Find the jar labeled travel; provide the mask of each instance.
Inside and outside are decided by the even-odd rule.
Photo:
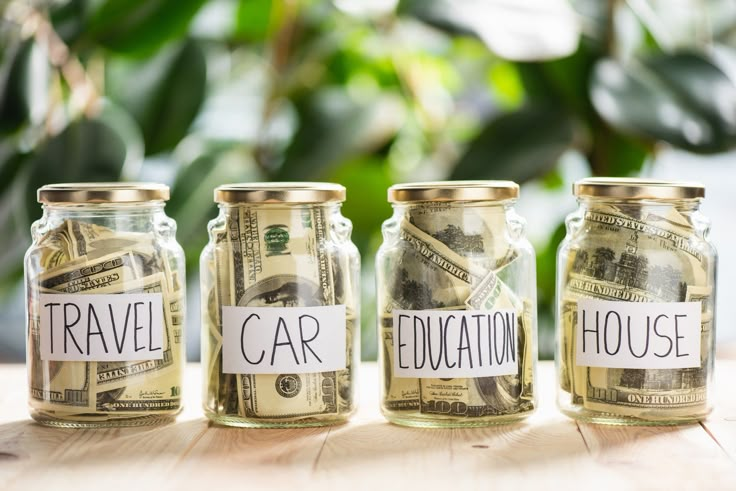
[[[209,242],[201,256],[202,330],[202,362],[206,372],[204,383],[204,409],[208,418],[220,424],[249,427],[320,426],[345,422],[355,410],[355,371],[359,358],[359,253],[350,238],[352,225],[339,211],[345,196],[345,187],[327,183],[251,183],[219,186],[215,191],[215,200],[219,205],[219,216],[209,223]]]
[[[677,424],[702,420],[711,410],[710,386],[714,361],[716,252],[708,237],[710,223],[699,210],[704,194],[703,186],[695,183],[633,179],[590,178],[575,182],[574,190],[580,208],[566,218],[567,234],[558,251],[557,288],[557,335],[558,403],[564,413],[574,418],[597,423],[624,424]]]
[[[429,427],[478,426],[514,421],[530,415],[537,405],[534,387],[536,356],[536,301],[535,254],[524,233],[525,221],[513,210],[520,191],[517,184],[507,181],[459,181],[393,185],[387,194],[395,212],[382,226],[384,241],[376,257],[379,354],[382,377],[381,409],[386,418],[398,424]]]
[[[29,374],[29,401],[32,417],[43,424],[66,427],[131,426],[170,422],[181,409],[181,392],[185,353],[184,341],[185,291],[184,255],[175,238],[176,223],[164,213],[164,204],[170,194],[165,185],[134,183],[47,184],[38,190],[38,201],[43,204],[43,216],[32,225],[33,242],[25,257],[27,313],[27,363]]]

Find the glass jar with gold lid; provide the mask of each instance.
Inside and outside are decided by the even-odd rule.
[[[219,215],[209,223],[209,242],[201,254],[202,334],[202,362],[205,372],[203,400],[205,414],[213,421],[224,425],[248,427],[283,427],[320,426],[345,422],[356,409],[355,371],[359,358],[359,253],[350,238],[352,225],[339,211],[346,194],[343,186],[326,183],[250,183],[223,185],[215,190],[214,198],[219,207]]]
[[[43,204],[43,216],[32,225],[33,242],[25,256],[25,270],[27,301],[27,359],[31,416],[42,424],[65,427],[132,426],[170,422],[181,409],[181,392],[185,353],[184,343],[185,291],[184,253],[175,238],[176,223],[163,212],[170,193],[167,186],[147,183],[81,183],[48,185],[38,189],[38,201]]]
[[[376,258],[379,353],[381,376],[381,410],[387,419],[397,424],[428,427],[481,426],[515,421],[530,415],[537,405],[534,384],[536,357],[536,301],[535,254],[524,233],[525,222],[513,209],[519,194],[519,185],[508,181],[449,181],[401,184],[390,187],[387,195],[395,212],[383,225],[383,241]]]
[[[697,183],[637,179],[589,178],[576,182],[573,189],[579,203],[579,209],[566,218],[567,235],[559,247],[557,277],[557,335],[558,405],[565,414],[585,421],[614,424],[678,424],[702,420],[711,410],[710,389],[714,357],[716,251],[708,237],[711,222],[698,210],[704,195],[704,187]]]

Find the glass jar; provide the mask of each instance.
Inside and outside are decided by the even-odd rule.
[[[31,226],[33,242],[25,256],[25,273],[27,309],[27,361],[29,385],[29,403],[32,417],[41,424],[65,427],[134,426],[171,422],[181,408],[181,390],[184,365],[185,271],[183,250],[175,240],[176,223],[164,213],[164,204],[170,194],[165,185],[136,183],[47,184],[38,190],[38,201],[43,204],[43,216]]]
[[[534,384],[536,360],[536,291],[534,250],[524,234],[525,222],[513,209],[519,194],[519,185],[508,181],[459,181],[393,185],[387,194],[395,212],[383,225],[383,242],[376,257],[379,354],[382,378],[381,391],[381,411],[389,421],[403,425],[429,427],[481,426],[514,421],[530,415],[537,406]]]
[[[558,405],[565,414],[584,421],[613,424],[678,424],[702,420],[711,410],[710,390],[714,357],[716,250],[708,239],[710,223],[698,209],[705,192],[703,186],[695,183],[630,179],[591,178],[575,182],[574,190],[580,208],[566,218],[567,234],[559,249],[557,275],[557,337]]]
[[[226,185],[216,188],[214,199],[219,205],[219,214],[208,226],[210,241],[201,254],[202,332],[202,362],[205,369],[203,404],[207,417],[219,424],[247,427],[290,427],[321,426],[345,422],[355,410],[356,378],[355,371],[359,358],[359,279],[360,259],[358,251],[350,239],[353,224],[339,213],[346,194],[343,186],[325,183],[252,183]]]

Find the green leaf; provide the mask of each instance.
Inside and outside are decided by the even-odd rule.
[[[3,246],[0,250],[0,296],[4,294],[9,288],[17,284],[22,277],[23,271],[23,259],[25,251],[31,243],[30,228],[22,213],[18,213],[17,203],[22,200],[19,193],[5,194],[0,200],[0,232],[3,238]]]
[[[560,244],[565,237],[566,233],[566,229],[564,221],[557,225],[549,239],[548,243],[537,253],[537,275],[538,301],[540,305],[552,306],[555,299],[556,286],[557,252]]]
[[[108,77],[109,81],[108,92],[110,97],[120,105],[128,110],[141,127],[144,138],[146,155],[149,155],[172,149],[186,135],[204,100],[206,84],[206,63],[204,55],[198,43],[192,40],[168,47],[149,60],[139,63],[116,60],[110,62]]]
[[[692,53],[678,53],[658,55],[643,59],[640,64],[625,66],[611,59],[604,59],[597,63],[590,84],[591,99],[595,108],[604,120],[622,130],[653,140],[661,140],[688,151],[703,153],[713,153],[727,150],[736,146],[736,87],[723,71],[704,56]]]
[[[540,359],[552,359],[554,355],[555,302],[556,286],[557,252],[559,246],[566,234],[565,222],[561,222],[554,230],[547,244],[538,250],[536,259],[537,273],[537,305],[538,309],[539,351]]]
[[[355,101],[342,89],[324,89],[296,102],[299,119],[299,127],[287,149],[284,162],[277,172],[275,178],[281,180],[298,180],[319,179],[341,162],[355,154],[364,136],[363,131],[368,125],[371,111],[367,104],[362,104]]]
[[[25,124],[38,120],[45,115],[47,103],[47,84],[49,76],[49,66],[47,60],[37,45],[30,39],[12,46],[4,53],[3,64],[0,68],[0,135],[15,132]]]
[[[213,200],[213,189],[219,185],[227,183],[259,180],[259,176],[254,172],[248,156],[243,154],[243,150],[229,150],[225,147],[211,150],[180,169],[172,187],[171,198],[166,207],[167,213],[177,221],[177,239],[185,250],[188,268],[196,268],[201,250],[207,244],[207,223],[217,215],[216,206]]]
[[[86,26],[85,39],[101,45],[114,52],[137,55],[150,54],[168,41],[183,36],[192,19],[206,0],[105,0],[91,14]]]
[[[528,100],[549,101],[563,105],[580,117],[588,119],[591,114],[595,115],[588,97],[588,81],[596,61],[602,56],[598,46],[586,38],[582,38],[576,51],[571,55],[563,58],[534,63],[517,63],[518,68]]]
[[[402,0],[399,11],[416,17],[430,24],[454,34],[472,34],[481,39],[491,51],[503,58],[511,60],[538,60],[555,58],[568,55],[574,52],[578,42],[580,28],[574,12],[565,0],[529,0],[522,3],[509,0],[464,1],[442,0]]]
[[[11,188],[0,197],[0,234],[9,246],[0,248],[0,287],[17,278],[23,267],[23,253],[30,243],[30,227],[32,222],[41,216],[42,208],[36,201],[36,191],[41,185],[60,182],[101,181],[118,181],[125,160],[126,148],[121,138],[102,121],[85,119],[73,122],[61,133],[48,140],[31,155],[16,157],[23,160],[2,164],[3,177],[14,175]]]
[[[347,191],[347,198],[342,208],[342,213],[353,222],[353,232],[352,239],[364,256],[369,251],[371,241],[379,231],[382,222],[391,216],[392,210],[386,199],[386,189],[393,184],[389,170],[384,160],[376,157],[367,157],[353,160],[342,165],[333,173],[328,176],[328,181],[340,183],[345,186]]]
[[[91,5],[91,0],[69,0],[64,2],[51,2],[49,6],[49,16],[55,31],[64,42],[68,45],[73,44],[84,32]]]
[[[14,146],[8,142],[0,142],[0,196],[4,196],[7,191],[12,189],[16,178],[23,167],[28,155],[18,152]]]
[[[125,160],[123,168],[122,179],[139,175],[140,168],[143,163],[144,157],[144,144],[142,132],[138,124],[135,120],[125,109],[108,99],[103,99],[98,102],[98,111],[94,119],[103,123],[123,140],[125,144]]]
[[[562,110],[555,106],[539,104],[525,106],[516,111],[503,114],[489,121],[476,138],[472,141],[452,172],[451,179],[508,179],[520,183],[544,175],[554,167],[562,154],[571,146],[573,137],[572,123],[568,115]]]
[[[275,28],[283,20],[284,8],[283,1],[263,0],[239,0],[237,8],[235,33],[238,38],[250,41],[262,41],[268,38]]]
[[[641,171],[651,152],[651,148],[636,139],[624,135],[607,126],[604,122],[598,121],[591,133],[591,145],[587,156],[590,160],[592,170],[595,175],[608,176],[637,176]]]
[[[73,122],[59,134],[47,141],[37,150],[28,163],[29,171],[25,184],[26,208],[29,222],[38,218],[42,210],[35,199],[37,188],[49,183],[72,182],[118,181],[126,158],[126,143],[103,121],[84,119]]]

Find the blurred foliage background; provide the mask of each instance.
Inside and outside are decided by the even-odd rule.
[[[373,298],[373,255],[380,242],[380,223],[390,215],[385,189],[394,182],[434,179],[510,179],[554,191],[566,186],[560,163],[574,158],[592,175],[636,176],[652,164],[661,148],[673,147],[707,155],[736,147],[736,6],[733,0],[231,0],[3,0],[0,25],[0,295],[18,289],[31,222],[41,215],[34,191],[44,183],[105,180],[156,180],[173,185],[167,212],[179,222],[178,238],[186,250],[190,283],[190,333],[197,333],[196,279],[198,256],[207,239],[205,225],[215,214],[211,189],[224,182],[275,180],[323,180],[343,183],[349,190],[343,213],[355,223],[354,240],[364,256],[363,358],[375,358],[375,318]],[[557,217],[535,239],[538,256],[538,285],[542,357],[552,356],[555,250],[565,231]]]

